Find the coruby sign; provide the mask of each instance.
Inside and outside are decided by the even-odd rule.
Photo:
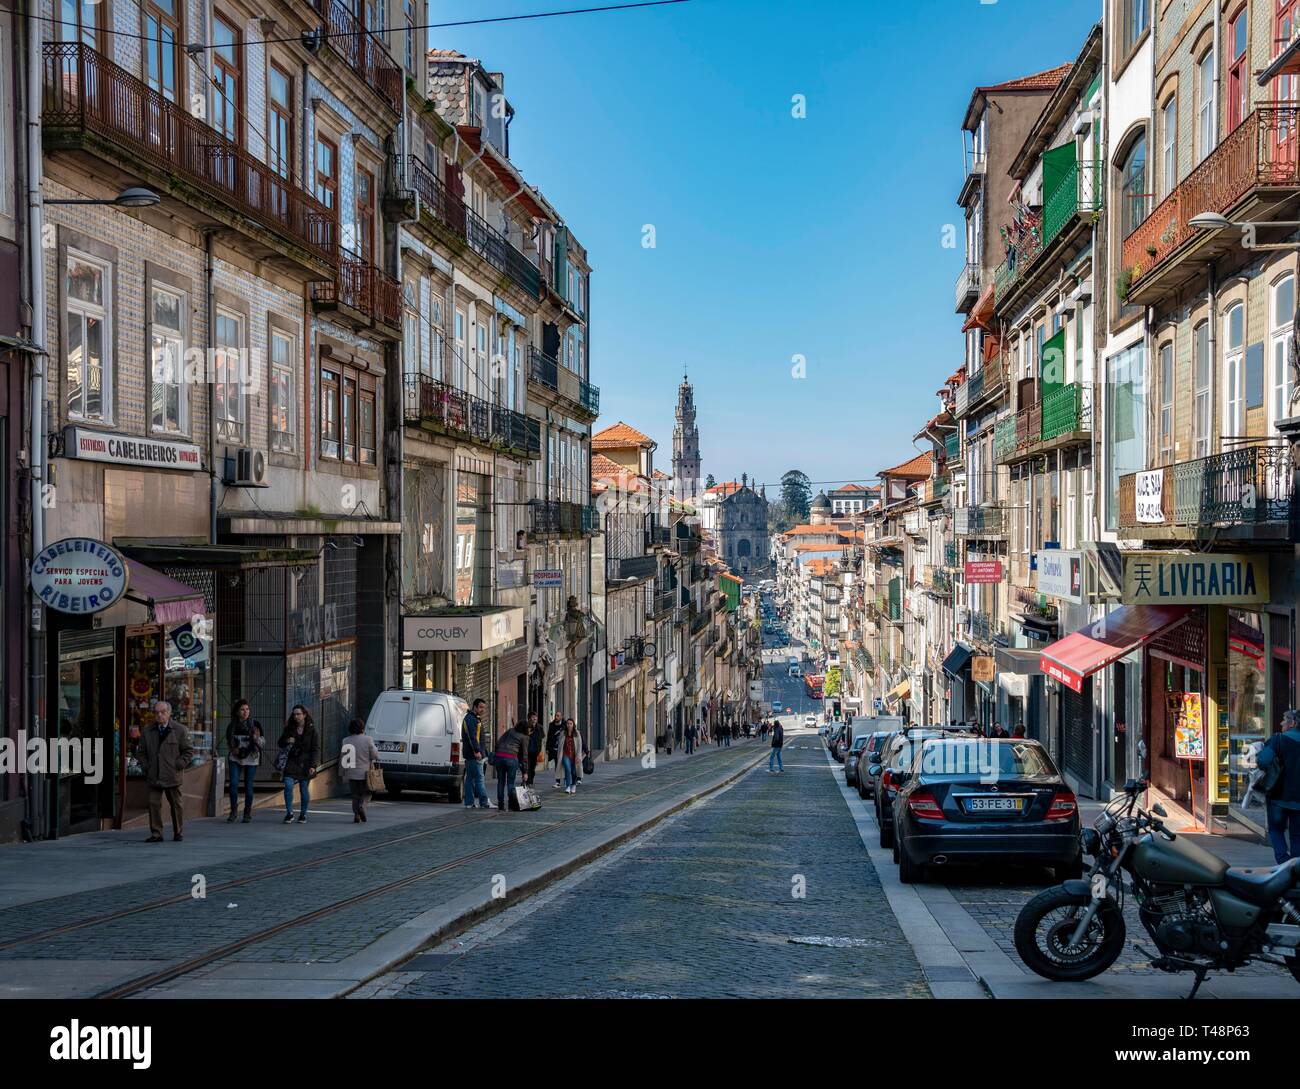
[[[87,538],[68,538],[50,544],[38,553],[32,565],[31,582],[33,591],[44,605],[61,612],[82,615],[100,612],[126,594],[128,573],[125,561],[113,548],[98,540]]]

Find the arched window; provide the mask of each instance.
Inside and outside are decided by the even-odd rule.
[[[1160,136],[1161,164],[1159,184],[1159,196],[1161,200],[1172,191],[1177,181],[1177,94],[1170,96],[1160,110],[1161,130]]]
[[[741,538],[737,544],[737,555],[741,557],[748,557],[752,554],[751,549],[751,541],[747,538]]]
[[[1224,318],[1224,408],[1221,434],[1226,438],[1243,436],[1245,428],[1244,395],[1244,307],[1239,302],[1230,308]]]
[[[1272,286],[1271,299],[1269,370],[1268,380],[1271,422],[1275,424],[1291,415],[1289,408],[1293,386],[1289,358],[1289,344],[1296,316],[1294,275],[1287,273]]]
[[[1121,208],[1121,231],[1125,237],[1145,220],[1147,212],[1146,145],[1145,133],[1140,133],[1133,141],[1122,161],[1120,170]]]

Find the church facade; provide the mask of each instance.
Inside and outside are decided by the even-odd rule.
[[[768,503],[764,495],[754,489],[745,479],[739,487],[735,487],[718,498],[716,512],[717,536],[719,555],[729,566],[734,573],[748,580],[767,570],[770,565],[770,544],[768,532]]]

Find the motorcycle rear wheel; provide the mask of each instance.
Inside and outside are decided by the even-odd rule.
[[[1122,914],[1112,900],[1105,901],[1096,913],[1082,942],[1074,947],[1068,945],[1068,940],[1090,902],[1089,896],[1071,893],[1059,886],[1040,893],[1026,904],[1017,918],[1014,930],[1014,946],[1025,965],[1038,975],[1054,981],[1081,981],[1095,977],[1110,967],[1122,952],[1126,931]]]

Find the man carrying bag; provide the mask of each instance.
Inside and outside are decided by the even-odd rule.
[[[1264,773],[1260,785],[1267,799],[1267,820],[1269,837],[1278,865],[1300,856],[1300,712],[1290,708],[1282,717],[1282,731],[1269,738],[1257,756],[1257,765]]]

